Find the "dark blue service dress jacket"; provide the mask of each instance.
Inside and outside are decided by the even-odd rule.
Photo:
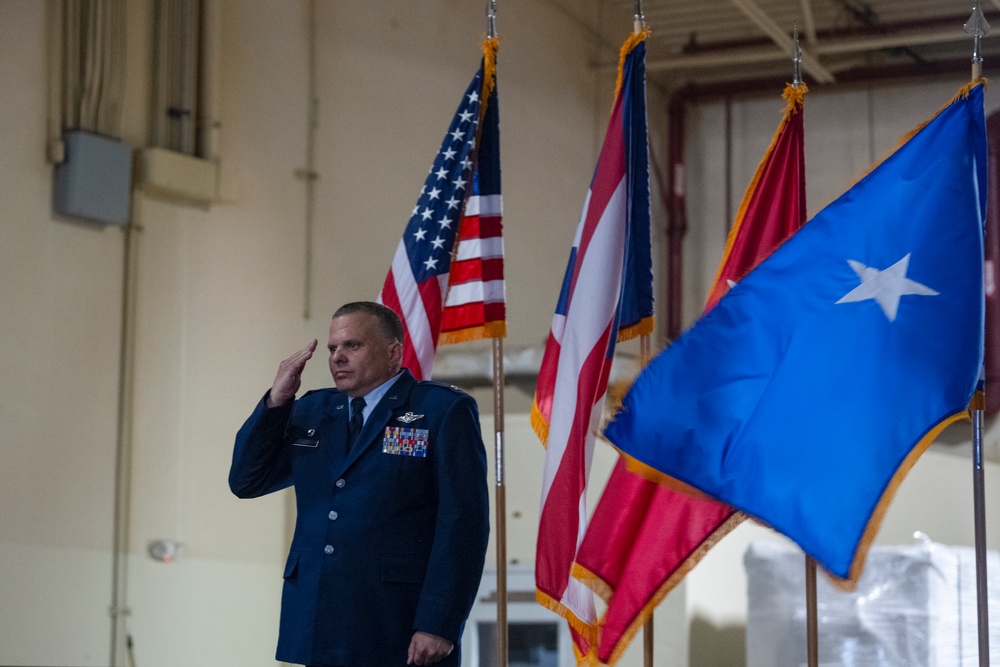
[[[294,484],[298,516],[285,570],[277,659],[284,662],[349,667],[389,667],[405,665],[413,631],[423,631],[449,639],[456,648],[440,665],[460,665],[459,642],[482,576],[489,529],[486,459],[475,400],[455,387],[435,382],[417,381],[405,370],[370,414],[354,446],[348,451],[349,397],[333,388],[312,391],[286,406],[267,408],[263,399],[237,434],[229,480],[232,491],[240,498],[258,497]]]

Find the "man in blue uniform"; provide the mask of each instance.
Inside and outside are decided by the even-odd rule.
[[[333,316],[328,341],[330,371],[337,387],[308,392],[296,400],[304,367],[318,346],[316,340],[281,363],[273,384],[237,435],[229,481],[231,490],[241,498],[257,497],[294,484],[297,507],[296,527],[285,569],[277,660],[326,667],[392,667],[398,665],[460,665],[459,641],[481,579],[489,530],[486,463],[475,400],[457,389],[440,383],[417,381],[401,365],[403,332],[400,320],[390,309],[369,301],[343,305]]]

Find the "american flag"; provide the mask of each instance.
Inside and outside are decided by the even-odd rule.
[[[531,421],[547,446],[543,479],[542,502],[536,556],[536,596],[539,602],[569,620],[579,655],[587,655],[596,636],[597,619],[592,591],[569,574],[586,525],[585,493],[596,433],[603,411],[608,379],[616,342],[629,331],[646,332],[652,324],[652,274],[651,270],[648,153],[645,108],[645,32],[630,37],[623,47],[622,80],[574,242],[543,359]]]
[[[403,363],[418,379],[430,377],[438,341],[447,342],[505,335],[505,317],[499,149],[499,128],[495,79],[496,39],[485,41],[483,61],[464,94],[428,174],[392,262],[379,301],[397,312],[403,321],[405,334]]]

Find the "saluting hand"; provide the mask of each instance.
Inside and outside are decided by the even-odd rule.
[[[281,362],[267,400],[267,407],[273,408],[285,404],[294,399],[301,384],[301,375],[306,363],[312,356],[319,342],[314,338],[308,345]]]
[[[454,648],[452,642],[441,637],[421,631],[416,631],[413,636],[409,647],[407,665],[434,665],[449,655]]]

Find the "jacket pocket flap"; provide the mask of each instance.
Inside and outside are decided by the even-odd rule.
[[[299,554],[293,552],[288,555],[283,576],[286,579],[294,577],[297,572],[299,559]]]

